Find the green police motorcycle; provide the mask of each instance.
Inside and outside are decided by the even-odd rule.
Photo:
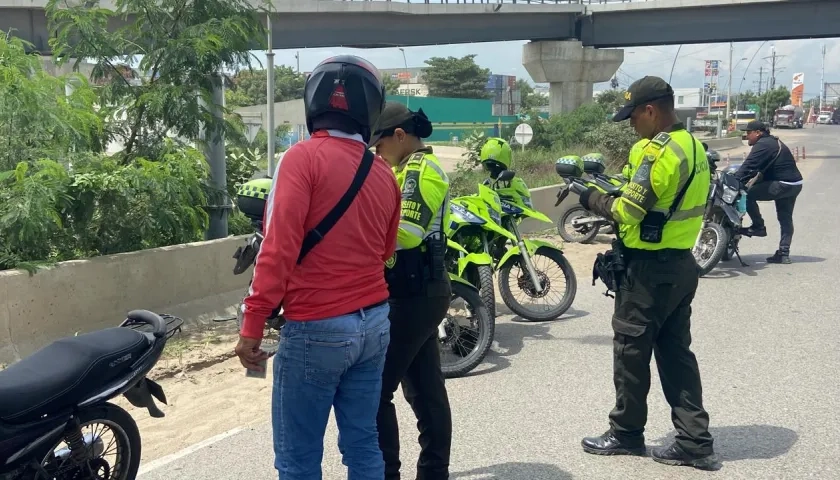
[[[576,294],[576,278],[572,267],[559,248],[550,242],[539,240],[528,240],[523,238],[518,227],[524,219],[531,218],[553,224],[550,218],[532,208],[529,198],[514,187],[503,187],[515,177],[515,171],[505,169],[494,182],[489,180],[480,185],[478,194],[452,198],[453,213],[447,235],[466,250],[467,255],[459,251],[458,263],[453,264],[469,278],[469,270],[480,272],[479,267],[486,267],[489,258],[494,271],[499,273],[498,285],[502,299],[507,307],[518,316],[531,321],[551,320],[560,316],[570,308]],[[514,290],[521,292],[531,299],[546,300],[552,292],[559,290],[560,296],[539,308],[534,308],[524,305],[514,295]],[[479,273],[477,286],[484,300],[495,305],[495,297],[484,293],[492,288],[492,282]],[[563,279],[550,279],[539,260],[544,260],[559,266]]]

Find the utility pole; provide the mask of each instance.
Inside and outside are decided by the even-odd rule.
[[[775,50],[775,46],[771,46],[771,55],[763,58],[766,60],[770,60],[771,65],[771,69],[770,76],[768,80],[768,86],[767,91],[775,89],[775,85],[777,69],[777,60],[785,56],[783,55],[777,55]],[[782,71],[779,68],[778,71]]]
[[[821,112],[823,107],[825,103],[825,88],[824,73],[825,61],[826,47],[824,43],[822,49],[822,64],[820,86],[820,93],[819,112]]]
[[[758,90],[757,94],[759,97],[762,93],[762,88],[763,84],[762,82],[763,70],[763,66],[760,67],[758,85]]]
[[[732,99],[731,97],[732,89],[732,77],[733,67],[732,63],[734,46],[732,41],[730,42],[729,63],[728,68],[729,72],[729,76],[727,92],[727,101],[725,117],[725,125],[728,125],[730,117],[731,112],[730,108]]]
[[[267,101],[266,105],[267,109],[267,162],[268,170],[267,174],[272,178],[274,174],[275,132],[274,104],[275,82],[274,55],[272,47],[272,35],[271,14],[270,9],[266,13],[267,37],[268,42],[266,55],[267,59]]]
[[[300,74],[299,61],[299,51],[295,53],[296,63],[296,73],[299,74]]]

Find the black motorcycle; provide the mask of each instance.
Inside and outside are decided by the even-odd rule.
[[[746,191],[739,180],[733,175],[741,165],[732,165],[721,171],[717,171],[717,163],[720,159],[716,151],[712,156],[707,149],[707,154],[712,180],[703,219],[703,225],[692,252],[701,270],[700,276],[706,275],[722,260],[728,260],[737,256],[742,266],[747,266],[739,256],[739,242],[741,238],[742,219],[746,212]]]
[[[144,310],[130,311],[120,326],[58,340],[0,372],[0,480],[134,480],[139,469],[141,453],[141,438],[136,423],[129,413],[108,401],[122,394],[135,407],[146,408],[152,417],[161,418],[165,414],[155,405],[154,398],[166,405],[166,398],[161,386],[146,377],[160,357],[168,339],[180,329],[181,319],[167,315],[160,315]]]
[[[577,203],[573,203],[562,209],[557,222],[557,232],[565,242],[589,244],[593,242],[599,233],[613,234],[614,230],[612,222],[590,211]],[[583,161],[585,180],[591,181],[605,189],[611,190],[621,188],[627,181],[620,175],[608,175],[604,173],[606,166],[602,161]],[[565,172],[561,166],[557,173],[564,178]]]

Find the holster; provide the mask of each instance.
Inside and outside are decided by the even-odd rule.
[[[593,267],[593,276],[592,285],[595,286],[596,280],[600,279],[608,289],[603,295],[614,297],[609,292],[617,292],[625,274],[626,266],[625,268],[623,245],[619,240],[612,241],[612,248],[603,253],[599,253],[596,257]]]
[[[425,239],[426,253],[426,262],[428,269],[429,280],[435,281],[443,279],[447,274],[445,266],[446,244],[446,236],[441,232],[434,232]]]
[[[385,269],[385,278],[388,285],[390,296],[393,298],[400,298],[417,296],[422,292],[423,288],[426,253],[419,247],[416,248],[396,251],[396,260],[392,267]]]

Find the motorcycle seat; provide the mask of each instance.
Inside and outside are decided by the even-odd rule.
[[[151,341],[146,335],[134,329],[115,327],[58,340],[0,372],[0,420],[14,425],[36,420],[46,415],[62,412],[72,408],[96,393],[103,387],[125,375],[140,355],[149,348]]]

